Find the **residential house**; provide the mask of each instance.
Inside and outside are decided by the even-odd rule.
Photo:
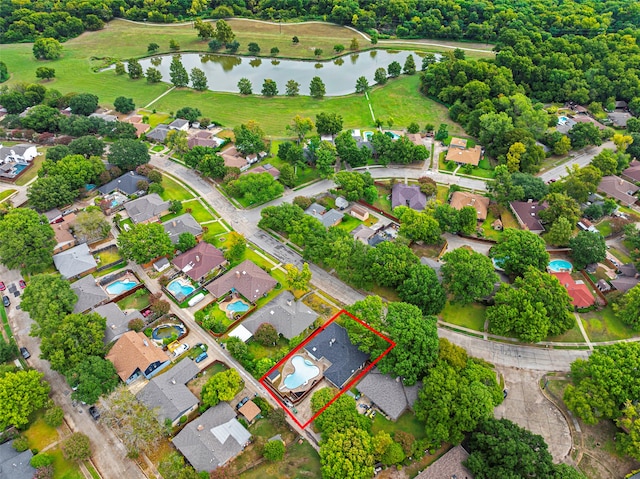
[[[636,192],[640,189],[639,187],[615,175],[610,175],[602,178],[597,190],[619,201],[625,206],[629,206],[633,204],[637,201],[637,197],[634,196]]]
[[[454,209],[459,210],[467,206],[473,207],[476,211],[477,215],[477,221],[482,222],[487,219],[488,208],[490,200],[489,198],[476,194],[463,191],[457,191],[452,194],[450,201],[450,204]]]
[[[210,244],[206,242],[200,242],[193,248],[179,255],[170,262],[194,281],[199,282],[211,272],[215,272],[226,266],[228,262],[221,251]]]
[[[626,128],[628,120],[634,116],[626,111],[615,111],[607,113],[608,118],[614,126],[622,128]]]
[[[450,142],[449,147],[451,148],[466,149],[467,147],[467,140],[455,137],[453,137]]]
[[[630,162],[629,167],[622,171],[622,176],[628,180],[634,183],[640,183],[640,160],[635,159]]]
[[[101,119],[106,122],[110,122],[109,123],[118,121],[118,117],[117,116],[103,113],[95,113],[95,112],[91,114],[90,113],[89,117],[97,118]]]
[[[188,357],[179,362],[172,368],[150,380],[148,384],[135,395],[137,399],[150,409],[155,411],[159,422],[163,425],[169,420],[173,426],[179,425],[180,418],[196,410],[199,404],[199,400],[189,389],[186,384],[194,378],[200,371],[199,366]]]
[[[10,163],[27,164],[31,162],[38,154],[36,145],[34,144],[24,143],[26,144],[19,144],[11,146],[2,146],[0,143],[0,165]]]
[[[351,216],[362,221],[366,221],[369,217],[369,213],[367,209],[365,207],[355,204],[351,207],[351,208],[350,212]]]
[[[409,133],[405,135],[414,145],[419,146],[425,146],[422,138],[421,134],[417,133],[413,134]]]
[[[309,215],[317,219],[327,228],[338,225],[342,221],[344,214],[334,209],[327,210],[326,208],[321,205],[317,203],[313,203],[305,210],[305,214]]]
[[[305,345],[305,349],[311,357],[317,361],[323,359],[331,364],[324,371],[324,377],[333,385],[338,389],[342,389],[356,373],[362,369],[369,358],[367,354],[359,350],[357,346],[351,343],[346,329],[339,325],[334,321],[324,328]]]
[[[626,292],[636,286],[640,281],[640,275],[632,262],[628,264],[616,266],[619,272],[615,278],[610,281],[613,287],[622,292]]]
[[[564,135],[568,134],[571,129],[578,123],[574,119],[564,116],[558,118],[556,126],[556,130]]]
[[[460,165],[469,165],[476,166],[478,165],[482,155],[482,150],[480,146],[475,146],[472,148],[467,148],[467,140],[456,138],[452,138],[447,152],[446,159],[448,161],[452,161]]]
[[[248,259],[225,274],[205,287],[216,299],[232,291],[239,293],[245,298],[253,303],[262,297],[267,295],[276,285],[277,281],[266,272]]]
[[[141,224],[159,220],[161,216],[169,213],[170,202],[162,200],[162,199],[156,192],[148,195],[138,198],[125,204],[125,209],[134,224]]]
[[[577,224],[577,225],[581,230],[596,233],[598,232],[597,228],[586,218],[582,217],[580,220]]]
[[[473,475],[463,464],[469,457],[469,453],[464,449],[462,444],[454,447],[429,466],[423,471],[417,475],[415,479],[474,479]]]
[[[78,242],[76,238],[71,232],[70,228],[77,217],[73,213],[63,217],[63,222],[57,223],[51,225],[54,231],[56,244],[52,253],[56,254],[75,246]]]
[[[236,418],[233,408],[226,402],[221,402],[185,426],[175,437],[172,442],[196,471],[211,471],[224,465],[241,453],[249,442],[251,435]]]
[[[50,210],[43,213],[44,215],[47,219],[49,223],[49,224],[53,224],[58,223],[63,221],[63,215],[61,211],[57,208],[55,208]]]
[[[540,235],[545,229],[539,216],[539,213],[547,208],[547,204],[538,202],[539,201],[528,200],[530,201],[518,201],[510,202],[509,204],[521,228]]]
[[[116,191],[128,196],[132,195],[138,191],[139,191],[138,184],[141,181],[149,183],[149,179],[145,176],[137,174],[133,171],[131,171],[121,175],[121,176],[112,180],[99,188],[98,187],[98,192],[103,195],[111,194]]]
[[[407,206],[415,210],[421,211],[425,208],[427,201],[427,197],[420,189],[418,185],[409,185],[402,183],[396,183],[392,189],[392,208],[396,208],[398,206]]]
[[[394,378],[387,374],[383,374],[377,368],[373,368],[357,385],[358,391],[369,399],[388,416],[395,421],[407,410],[412,408],[418,397],[418,392],[422,385],[419,382],[412,386],[405,386],[400,378]]]
[[[289,339],[300,335],[304,330],[313,325],[318,315],[301,301],[296,301],[292,293],[288,291],[283,292],[258,310],[254,312],[242,322],[242,325],[254,335],[261,324],[266,323],[271,324],[284,338]]]
[[[220,156],[223,158],[225,167],[233,167],[238,168],[242,171],[246,171],[251,165],[245,157],[239,152],[235,146],[231,146],[220,153]]]
[[[573,117],[573,120],[578,123],[591,123],[596,126],[599,130],[603,130],[607,127],[592,117],[587,115],[577,115]]]
[[[92,274],[90,274],[70,284],[71,288],[76,295],[78,299],[73,309],[73,313],[83,313],[108,301],[109,297],[105,290],[100,286]]]
[[[571,273],[561,272],[551,272],[567,290],[568,294],[572,299],[571,304],[577,308],[586,308],[595,304],[595,299],[588,287],[582,280],[576,281],[572,278]]]
[[[186,131],[184,132],[188,131],[189,127],[189,120],[179,118],[174,120],[168,125],[170,130]]]
[[[173,244],[177,244],[179,240],[179,236],[183,233],[190,233],[198,239],[200,239],[203,233],[203,229],[191,214],[187,213],[181,215],[163,223],[162,224],[165,230],[169,236]]]
[[[196,133],[188,138],[188,147],[191,149],[197,146],[202,146],[206,147],[215,148],[219,147],[224,144],[224,140],[213,135],[212,131],[201,130]]]
[[[0,478],[5,479],[31,479],[36,477],[36,470],[30,463],[33,453],[29,448],[22,452],[18,452],[13,446],[13,440],[0,445]]]
[[[376,234],[376,231],[369,227],[363,224],[360,224],[354,229],[349,233],[355,238],[365,244],[369,244],[370,239]]]
[[[258,417],[260,416],[261,412],[260,408],[252,401],[250,400],[238,409],[238,411],[246,420],[250,424]]]
[[[144,134],[150,129],[150,125],[146,123],[143,123],[143,117],[140,115],[132,115],[122,121],[132,124],[136,130],[136,136],[139,138]]]
[[[146,139],[154,141],[158,143],[164,143],[166,139],[168,134],[171,130],[168,125],[164,124],[158,124],[153,130],[149,131],[146,135]]]
[[[277,181],[280,177],[280,170],[268,163],[267,164],[256,166],[256,167],[244,172],[243,174],[248,174],[269,173]]]
[[[119,338],[130,329],[128,325],[131,320],[136,319],[145,320],[139,311],[135,311],[123,312],[116,303],[108,303],[100,306],[94,307],[93,311],[106,319],[106,327],[104,339],[104,343],[108,344]]]
[[[106,359],[112,362],[120,378],[128,384],[142,376],[148,379],[150,379],[164,368],[170,364],[169,356],[160,348],[156,346],[153,341],[145,336],[143,332],[128,331],[119,338],[107,354]]]
[[[67,279],[79,277],[84,274],[95,271],[97,267],[96,261],[85,242],[79,245],[57,254],[53,256],[54,265],[63,278]]]

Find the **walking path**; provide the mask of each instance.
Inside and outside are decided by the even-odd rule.
[[[173,86],[171,88],[160,95],[150,102],[150,103],[143,107],[145,109],[147,109],[163,97],[168,94],[176,88],[177,87]]]
[[[370,99],[368,92],[365,92],[365,98],[367,99],[368,105],[371,115],[373,123],[375,124],[376,120],[374,115]]]
[[[582,323],[582,321],[578,313],[574,312],[574,314],[577,324],[584,339],[587,345],[592,352],[593,350],[593,346],[586,332]]]

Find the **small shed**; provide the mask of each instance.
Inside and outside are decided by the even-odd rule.
[[[349,203],[344,197],[341,196],[337,197],[335,201],[335,205],[339,210],[343,210],[347,208],[349,205]]]
[[[251,424],[261,413],[260,408],[252,401],[250,400],[237,410],[245,417],[245,419]]]
[[[241,341],[245,342],[247,341],[253,336],[251,332],[245,327],[243,325],[239,325],[230,332],[229,335],[231,337],[236,337],[240,339]]]
[[[362,221],[366,221],[369,217],[369,213],[367,209],[359,205],[355,205],[351,208],[350,215]]]
[[[153,264],[153,267],[156,271],[161,272],[167,269],[170,265],[169,261],[166,257],[162,257],[157,261]]]
[[[503,229],[503,224],[501,220],[500,219],[496,219],[491,225],[492,229],[496,230],[497,231],[502,231]]]

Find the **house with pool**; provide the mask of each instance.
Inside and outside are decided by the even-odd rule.
[[[265,296],[276,287],[277,281],[266,272],[250,260],[246,260],[206,286],[206,289],[217,299],[229,294],[232,296],[228,299],[233,303],[248,301],[249,303],[254,304],[261,298]],[[248,311],[249,305],[245,303],[246,307],[236,311]]]
[[[368,355],[360,350],[350,340],[346,329],[333,321],[316,333],[309,342],[279,363],[278,367],[269,373],[267,377],[267,383],[281,398],[294,404],[298,403],[314,389],[320,386],[330,386],[341,390],[362,370],[369,359]]]
[[[83,313],[108,301],[109,297],[105,291],[99,284],[92,274],[89,274],[71,284],[71,288],[76,295],[78,299],[73,309],[73,313]]]
[[[127,384],[129,384],[139,378],[144,377],[150,379],[171,363],[168,355],[142,332],[128,331],[119,338],[108,353],[106,359],[112,362],[119,377]]]
[[[129,322],[134,319],[139,319],[145,321],[141,313],[135,310],[122,311],[116,303],[109,303],[93,308],[93,311],[106,319],[106,327],[104,341],[106,345],[119,338],[129,330]]]
[[[200,242],[193,248],[175,257],[171,262],[174,266],[192,280],[196,282],[200,282],[208,276],[215,276],[224,268],[228,265],[228,261],[224,257],[222,251],[206,242]]]

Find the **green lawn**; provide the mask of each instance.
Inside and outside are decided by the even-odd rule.
[[[378,191],[378,196],[376,200],[373,205],[374,206],[390,214],[392,213],[391,192],[388,186],[375,185]]]
[[[32,162],[32,166],[21,175],[14,183],[19,186],[23,186],[36,177],[38,172],[41,168],[42,164],[45,160],[46,152],[46,147],[39,147],[41,154],[35,157]]]
[[[164,150],[165,148],[165,146],[163,145],[157,145],[152,147],[151,146],[151,151],[156,152],[160,152]]]
[[[454,304],[448,301],[440,315],[443,321],[479,331],[484,331],[484,326],[486,311],[486,307],[479,304],[474,303],[466,305]]]
[[[99,266],[106,265],[117,261],[123,258],[119,253],[118,249],[115,247],[95,253],[96,258],[98,262]]]
[[[405,412],[396,422],[390,421],[380,414],[376,414],[373,423],[371,431],[374,435],[380,431],[384,431],[388,433],[393,437],[393,434],[398,430],[412,434],[418,440],[425,437],[424,426],[411,412]]]
[[[144,288],[141,288],[134,293],[119,301],[117,304],[122,310],[133,309],[138,311],[143,309],[150,305],[150,294],[148,290]]]
[[[606,237],[612,234],[612,228],[610,220],[604,220],[602,221],[596,225],[597,230],[605,237]]]
[[[350,215],[345,215],[343,218],[341,223],[337,225],[337,227],[346,231],[350,232],[364,222]]]
[[[162,185],[164,188],[164,192],[160,195],[163,200],[178,200],[182,201],[194,198],[194,196],[189,190],[182,186],[172,178],[165,174],[163,176]]]
[[[0,202],[4,201],[6,198],[10,196],[18,190],[13,189],[10,189],[0,192]]]
[[[192,216],[200,223],[211,221],[216,219],[205,207],[198,199],[194,201],[190,201],[187,203],[183,204],[183,213],[186,213],[189,209]]]
[[[53,479],[84,479],[84,476],[80,470],[78,465],[70,461],[65,460],[63,456],[62,451],[59,446],[46,452],[55,458],[53,463],[54,471]]]
[[[583,320],[583,325],[590,340],[595,342],[624,339],[639,336],[640,332],[635,332],[629,328],[616,317],[611,306],[607,305],[602,311],[585,313],[580,315]]]
[[[280,351],[284,349],[284,350],[289,351],[288,341],[281,336],[280,336],[278,341],[276,345],[271,347],[264,346],[257,341],[256,340],[252,340],[247,343],[250,353],[252,353],[255,359],[258,360],[266,357],[273,358],[281,358]]]
[[[545,340],[555,342],[584,342],[584,338],[577,324],[575,322],[574,325],[571,329],[560,335],[552,337],[549,337]]]
[[[220,222],[213,222],[215,223],[210,223],[203,226],[205,228],[207,228],[207,232],[203,234],[203,240],[217,247],[220,246],[220,243],[216,237],[222,234],[227,233],[227,231]]]
[[[447,202],[449,192],[449,188],[447,186],[437,185],[437,192],[436,197],[437,201],[439,204],[443,204]]]
[[[299,478],[317,478],[321,477],[321,468],[319,455],[315,449],[310,445],[308,441],[304,441],[302,444],[294,443],[287,448],[286,453],[282,461],[275,463],[266,461],[256,467],[244,472],[241,477],[244,479],[282,479]]]
[[[38,414],[37,418],[23,434],[28,438],[30,448],[41,450],[58,440],[58,433],[56,429],[49,426],[44,422],[43,415],[43,411]]]
[[[623,263],[621,264],[626,264],[631,262],[633,261],[631,257],[627,254],[619,249],[618,248],[610,247],[609,250],[610,253],[617,258]]]

